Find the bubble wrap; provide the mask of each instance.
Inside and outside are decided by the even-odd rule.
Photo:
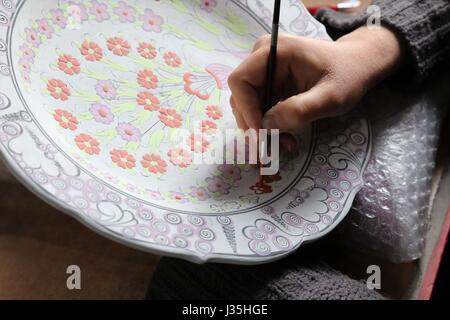
[[[423,249],[427,227],[431,182],[440,133],[444,118],[450,99],[448,89],[450,77],[433,82],[423,89],[409,92],[398,90],[385,86],[378,88],[367,97],[363,105],[368,111],[372,128],[373,140],[372,155],[364,175],[365,185],[356,197],[351,212],[339,230],[345,244],[362,251],[369,252],[396,263],[407,262],[420,258]]]

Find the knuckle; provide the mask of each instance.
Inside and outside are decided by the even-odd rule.
[[[230,74],[227,81],[230,88],[232,91],[235,86],[240,81],[241,77],[240,71],[237,69]]]
[[[288,44],[292,41],[289,40],[292,40],[292,36],[283,32],[280,32],[278,35],[278,39],[279,43],[284,44]]]
[[[344,96],[341,89],[337,86],[331,86],[331,87],[327,89],[324,95],[325,100],[324,103],[324,111],[326,111],[329,115],[330,116],[335,116],[340,115],[345,112],[345,105],[346,105]]]
[[[267,46],[265,45],[271,42],[270,41],[271,36],[267,34],[262,36],[257,39],[254,46],[254,50],[256,50],[263,46]]]
[[[271,38],[271,35],[270,34],[266,34],[262,36],[258,39],[262,41],[262,43],[266,43],[270,42]]]
[[[280,115],[286,119],[284,120],[290,123],[292,127],[297,127],[301,124],[303,116],[306,110],[305,109],[298,97],[293,97],[287,100],[289,104],[283,109],[285,110],[280,110]]]
[[[234,99],[232,95],[230,98],[230,104],[231,108],[233,111],[234,112],[235,112],[236,106],[235,100]]]

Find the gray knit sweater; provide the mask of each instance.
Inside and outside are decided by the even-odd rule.
[[[322,242],[304,248],[287,259],[264,266],[234,266],[211,264],[199,266],[175,259],[163,258],[149,288],[148,297],[154,299],[383,299],[380,294],[367,288],[364,282],[354,280],[322,262],[327,255],[325,248],[327,241]],[[375,0],[374,4],[380,6],[382,23],[396,32],[402,40],[410,58],[406,68],[415,72],[417,80],[422,81],[440,69],[447,68],[450,55],[450,0]],[[349,32],[367,22],[367,16],[351,17],[328,10],[320,10],[317,18],[327,26],[330,33],[336,37]]]

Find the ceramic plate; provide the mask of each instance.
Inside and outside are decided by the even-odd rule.
[[[22,1],[0,0],[0,139],[3,158],[20,180],[43,199],[73,216],[96,232],[127,245],[152,252],[181,257],[195,262],[216,261],[245,264],[268,262],[288,254],[304,243],[324,236],[343,219],[362,183],[361,175],[368,158],[370,146],[370,130],[366,119],[354,115],[312,125],[299,133],[301,151],[295,160],[281,162],[280,174],[267,180],[268,189],[257,186],[258,172],[247,165],[194,165],[191,154],[204,152],[211,144],[216,131],[236,126],[229,105],[228,75],[249,53],[256,39],[269,31],[272,1],[245,0],[99,1]],[[284,1],[282,29],[287,32],[328,39],[322,26],[313,19],[297,1]],[[198,130],[206,138],[198,143],[179,137],[179,128]]]

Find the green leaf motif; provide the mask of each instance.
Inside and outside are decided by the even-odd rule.
[[[231,12],[228,12],[226,18],[227,19],[220,20],[222,24],[233,32],[239,35],[243,36],[249,34],[249,32],[247,24],[240,17],[235,14]]]
[[[174,7],[176,10],[182,13],[186,13],[188,12],[188,8],[186,6],[183,2],[184,1],[178,0],[170,0],[170,2]]]
[[[137,116],[135,120],[133,122],[135,125],[139,127],[140,126],[150,122],[150,121],[153,117],[155,113],[147,110],[142,110]]]
[[[154,148],[158,148],[161,144],[163,141],[165,137],[165,131],[161,129],[156,131],[150,136],[149,143],[149,147]]]
[[[184,39],[191,42],[192,45],[206,51],[213,51],[215,47],[211,44],[205,41],[203,41],[194,37],[188,33],[183,31],[172,25],[167,25],[168,30],[179,38]]]
[[[115,128],[112,128],[96,133],[96,136],[106,140],[109,141],[113,140],[117,135],[117,131]]]
[[[233,44],[237,47],[249,52],[252,50],[254,44],[250,42],[246,43],[238,41],[233,41]]]
[[[87,92],[77,92],[76,95],[81,99],[87,102],[100,102],[101,100],[99,96],[98,95]],[[75,97],[75,94],[74,95]]]
[[[124,103],[117,105],[112,109],[114,113],[120,113],[118,114],[130,112],[135,110],[137,106],[138,105],[134,102],[126,102],[128,103]]]
[[[182,138],[180,134],[180,130],[177,128],[173,128],[171,129],[170,130],[169,139],[171,143],[175,144],[179,143],[181,138]]]
[[[222,33],[221,29],[220,29],[213,24],[199,16],[197,16],[197,20],[196,21],[201,27],[207,31],[212,33],[217,36],[223,35],[222,34]]]
[[[192,128],[190,128],[191,122],[191,118],[189,114],[188,113],[185,117],[184,124],[184,128],[188,129],[188,130]]]
[[[92,120],[93,118],[92,114],[89,112],[83,112],[85,113],[81,113],[77,115],[77,118],[81,121],[83,121]]]
[[[184,109],[187,105],[189,101],[189,97],[186,95],[184,95],[179,98],[174,106],[175,109],[179,112]]]
[[[205,107],[205,102],[201,100],[196,100],[194,104],[194,108],[197,115],[200,116],[204,113]]]
[[[140,142],[132,141],[130,141],[126,146],[126,150],[130,152],[135,152],[139,149],[140,145]]]

